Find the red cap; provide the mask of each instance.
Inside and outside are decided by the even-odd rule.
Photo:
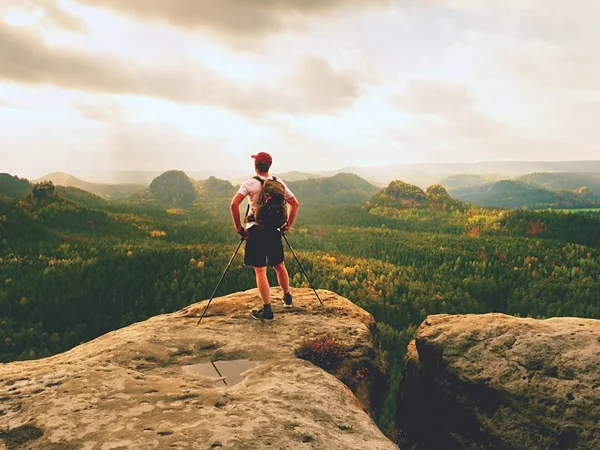
[[[259,153],[250,157],[254,158],[257,162],[262,163],[272,163],[272,158],[268,153],[264,152]]]

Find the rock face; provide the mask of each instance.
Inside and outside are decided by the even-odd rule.
[[[429,449],[600,449],[600,321],[575,318],[555,318],[544,320],[524,319],[498,314],[479,315],[443,315],[429,316],[419,329],[415,340],[410,345],[406,360],[407,377],[404,402],[399,420],[402,427]]]
[[[344,346],[349,364],[369,360],[377,366],[372,330],[374,323],[370,315],[347,300],[327,291],[319,291],[325,306],[321,307],[311,290],[294,290],[294,308],[284,309],[275,303],[276,320],[272,322],[253,321],[248,312],[259,303],[256,289],[215,299],[199,327],[196,323],[206,303],[200,302],[173,314],[161,315],[107,334],[62,354],[41,360],[0,364],[0,449],[141,449],[164,448],[293,449],[297,448],[332,449],[398,449],[380,431],[367,413],[369,397],[362,402],[334,376],[309,362],[296,358],[295,351],[306,338],[328,333]],[[225,371],[225,360],[250,360],[253,367],[242,372],[227,375],[223,382],[216,372],[196,373],[195,364],[215,362]],[[274,290],[273,298],[281,298],[281,291]]]

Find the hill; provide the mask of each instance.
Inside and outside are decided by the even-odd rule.
[[[199,189],[199,198],[203,201],[214,201],[225,200],[230,201],[237,191],[237,188],[230,181],[219,179],[213,176],[212,176],[205,180],[197,181],[197,185]]]
[[[454,175],[466,174],[490,176],[498,178],[509,178],[534,172],[600,172],[600,160],[592,161],[497,161],[466,163],[431,163],[401,164],[370,167],[346,167],[339,170],[319,172],[326,176],[331,176],[341,172],[353,173],[372,182],[386,184],[393,180],[401,179],[407,182],[423,187],[436,183],[440,183],[445,178]]]
[[[106,208],[110,203],[109,201],[105,200],[99,196],[79,188],[68,186],[56,186],[56,192],[62,197],[90,208]]]
[[[521,176],[516,178],[515,181],[544,188],[550,190],[563,190],[574,191],[586,186],[593,195],[600,196],[600,173],[572,172],[562,172],[560,173],[534,173]]]
[[[54,172],[46,175],[34,181],[36,182],[47,181],[52,181],[56,186],[74,187],[94,194],[102,198],[110,200],[124,200],[140,192],[145,189],[145,185],[135,184],[101,184],[88,182],[68,174],[60,172]]]
[[[497,182],[484,184],[467,188],[455,189],[450,192],[453,196],[463,201],[472,203],[479,206],[506,208],[526,208],[533,209],[556,208],[591,208],[600,206],[600,198],[585,189],[576,192],[564,191],[553,191],[519,181],[503,180]]]
[[[130,202],[136,202],[162,205],[162,206],[174,208],[191,206],[198,198],[198,187],[195,181],[188,177],[183,171],[176,170],[172,170],[163,173],[152,180],[148,189],[143,190],[130,198]]]
[[[31,248],[31,243],[42,241],[53,242],[52,234],[42,224],[39,220],[33,218],[21,209],[13,200],[3,199],[0,195],[0,255],[2,255],[6,249],[15,249],[23,246],[27,248]]]
[[[6,173],[0,173],[0,199],[2,196],[10,199],[17,200],[23,198],[31,192],[31,186],[28,180],[24,178],[20,178]]]
[[[324,178],[323,175],[310,173],[306,173],[297,171],[286,172],[281,174],[275,175],[287,182],[299,181],[303,180]]]
[[[498,181],[504,178],[500,175],[494,174],[489,175],[469,174],[458,174],[446,177],[440,180],[439,184],[445,187],[446,189],[451,190],[462,188],[466,188],[492,182]]]
[[[314,179],[324,178],[325,176],[321,174],[317,174],[307,173],[296,171],[291,171],[283,173],[275,173],[274,175],[278,178],[283,179],[286,183],[305,180]],[[255,176],[255,174],[249,174],[243,177],[236,177],[230,181],[235,185],[239,185],[249,178]]]
[[[363,203],[374,195],[379,189],[358,176],[353,174],[341,173],[332,177],[328,177],[291,182],[285,182],[300,202],[303,208],[328,207],[326,206],[357,204]]]
[[[203,213],[208,213],[212,216],[229,216],[228,205],[237,190],[229,181],[220,179],[212,176],[205,180],[194,180],[182,171],[173,170],[161,174],[151,182],[150,187],[136,194],[128,200],[128,204],[150,207],[177,209],[185,208],[188,212]]]

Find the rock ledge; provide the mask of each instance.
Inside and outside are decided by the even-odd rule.
[[[284,309],[275,303],[276,320],[270,323],[251,319],[248,312],[258,304],[257,290],[252,290],[215,299],[200,327],[195,326],[206,302],[195,304],[175,313],[158,316],[107,334],[62,354],[41,360],[0,364],[0,448],[57,449],[141,449],[164,448],[292,449],[296,448],[397,449],[380,431],[365,411],[368,407],[334,376],[308,362],[294,357],[294,351],[304,338],[325,333],[331,333],[354,354],[373,355],[372,317],[349,301],[328,291],[318,291],[325,305],[322,309],[311,290],[297,288],[294,292],[294,308]],[[249,359],[259,364],[244,373],[244,380],[232,386],[214,382],[219,379],[186,373],[182,368],[203,361]],[[282,293],[274,289],[273,296],[280,298]]]

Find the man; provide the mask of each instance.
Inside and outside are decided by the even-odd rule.
[[[292,307],[292,298],[289,287],[289,277],[284,262],[284,256],[281,232],[290,230],[294,222],[299,208],[299,204],[294,195],[282,181],[277,179],[285,189],[285,201],[290,207],[286,223],[278,229],[272,229],[259,225],[255,219],[260,194],[264,181],[275,179],[269,173],[273,158],[267,153],[261,152],[253,156],[257,177],[246,180],[231,201],[231,213],[236,232],[242,236],[246,241],[244,261],[246,265],[253,266],[255,271],[257,287],[263,303],[263,308],[251,312],[252,317],[258,319],[273,320],[274,316],[270,300],[270,288],[267,276],[267,265],[272,267],[276,271],[277,279],[284,293],[283,303],[284,307]],[[242,225],[239,208],[245,197],[249,197],[251,213],[246,219],[247,229]]]

